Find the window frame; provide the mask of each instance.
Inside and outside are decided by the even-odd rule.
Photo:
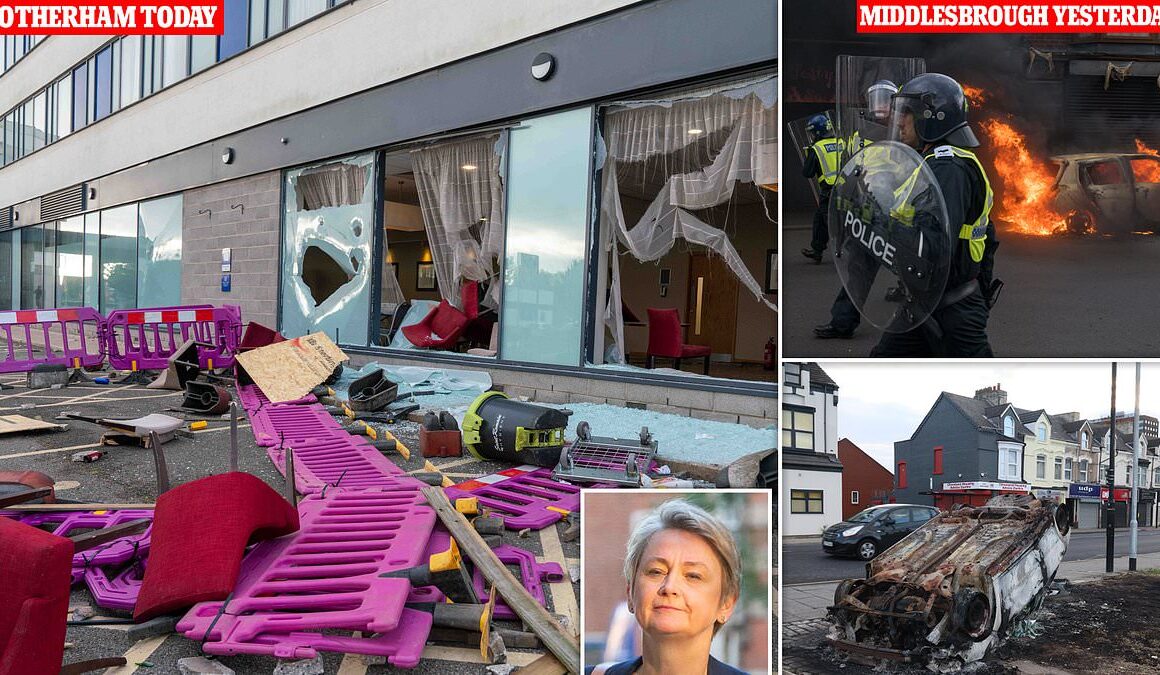
[[[824,515],[824,490],[810,489],[790,489],[790,514],[815,515]],[[810,510],[813,503],[817,503],[818,507],[816,511]],[[802,510],[797,510],[796,502],[802,502]]]
[[[782,407],[781,432],[783,441],[782,449],[796,450],[804,452],[817,452],[817,419],[816,410],[811,408],[787,405]],[[798,415],[808,416],[810,420],[809,430],[798,428]],[[810,440],[809,447],[799,445],[798,436],[809,436]],[[784,440],[788,432],[790,440],[787,444]],[[787,412],[789,415],[788,420],[790,424],[787,424]]]

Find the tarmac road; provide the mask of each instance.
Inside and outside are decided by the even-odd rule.
[[[820,539],[810,541],[784,541],[782,547],[782,564],[783,584],[788,585],[842,580],[846,578],[865,577],[865,563],[856,559],[830,556],[821,550]],[[1070,561],[1104,557],[1107,535],[1102,531],[1073,532],[1064,561]],[[1160,529],[1140,528],[1138,539],[1138,553],[1160,552]],[[1127,530],[1116,529],[1115,552],[1117,556],[1127,555],[1129,539]]]
[[[1007,283],[989,321],[989,338],[996,356],[1023,358],[1068,357],[1135,358],[1160,356],[1160,312],[1153,311],[1152,292],[1160,278],[1160,237],[1143,235],[1117,239],[1093,237],[1032,237],[1004,232],[1000,229],[995,275]],[[829,308],[840,286],[829,249],[821,265],[815,265],[799,253],[808,244],[811,213],[787,212],[783,219],[781,308],[784,316],[781,351],[788,358],[866,357],[881,333],[865,323],[851,340],[819,340],[812,336],[813,326],[829,322]]]

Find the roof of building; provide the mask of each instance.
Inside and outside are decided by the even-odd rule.
[[[810,380],[813,385],[829,386],[837,389],[838,385],[825,371],[818,363],[814,362],[800,363],[802,369],[807,370],[810,374]]]

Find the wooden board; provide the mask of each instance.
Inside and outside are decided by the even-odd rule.
[[[295,400],[304,396],[328,378],[337,366],[350,359],[330,339],[325,333],[320,332],[277,343],[239,354],[236,359],[271,402],[283,402]]]
[[[455,510],[441,488],[428,486],[421,489],[429,504],[457,542],[461,550],[476,566],[487,581],[535,634],[569,673],[580,674],[580,646],[578,640],[563,628],[555,618],[530,595],[523,585],[499,559],[462,514]]]
[[[33,431],[52,430],[61,430],[66,427],[60,424],[52,423],[19,415],[0,415],[0,435]]]

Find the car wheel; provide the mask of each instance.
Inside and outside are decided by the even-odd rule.
[[[993,627],[993,617],[991,605],[986,595],[972,588],[964,588],[955,593],[953,600],[953,606],[952,625],[975,641],[982,640],[991,634]]]
[[[872,560],[878,554],[877,543],[869,539],[867,539],[860,542],[857,546],[857,554],[860,559],[866,561]]]

